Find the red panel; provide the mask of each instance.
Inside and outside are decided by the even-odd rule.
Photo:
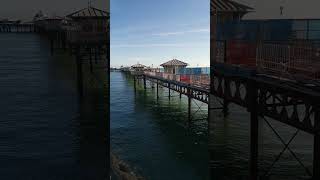
[[[252,43],[235,41],[229,41],[227,44],[227,63],[234,64],[251,66],[255,66],[256,64],[256,45]]]
[[[190,83],[190,77],[187,75],[180,75],[180,81],[183,82]]]

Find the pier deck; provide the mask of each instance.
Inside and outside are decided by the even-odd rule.
[[[160,83],[163,87],[167,87],[169,90],[173,90],[181,94],[185,95],[202,102],[208,104],[209,102],[209,95],[210,89],[209,91],[210,86],[209,81],[210,83],[209,76],[210,75],[178,75],[165,73],[153,72],[144,72],[143,77],[144,78],[155,83]]]

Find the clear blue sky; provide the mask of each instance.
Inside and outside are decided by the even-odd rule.
[[[111,0],[110,4],[111,8],[111,67],[118,67],[122,65],[132,65],[138,62],[147,65],[157,67],[164,62],[174,58],[187,62],[193,67],[200,66],[210,66],[210,56],[209,52],[210,42],[210,27],[209,0]]]

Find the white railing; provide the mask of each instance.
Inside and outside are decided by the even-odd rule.
[[[320,48],[318,48],[309,44],[284,44],[268,43],[264,43],[257,46],[257,54],[256,63],[258,70],[263,71],[270,72],[277,76],[298,76],[310,78],[315,79],[320,79]]]

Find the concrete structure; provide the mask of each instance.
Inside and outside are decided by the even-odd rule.
[[[175,59],[171,60],[167,62],[160,65],[160,66],[164,67],[164,71],[165,73],[178,74],[178,71],[179,73],[180,69],[182,69],[187,68],[185,67],[189,65],[188,64],[179,60]]]

